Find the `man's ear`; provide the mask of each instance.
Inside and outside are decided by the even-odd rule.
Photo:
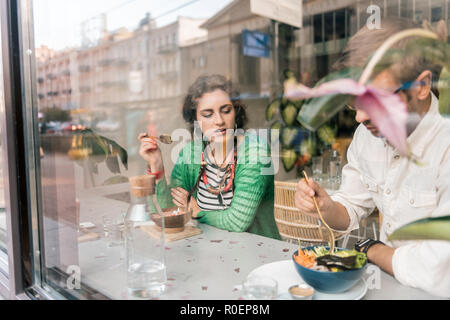
[[[425,70],[417,77],[416,81],[418,82],[422,82],[422,84],[421,85],[417,87],[417,96],[418,100],[423,100],[427,99],[429,95],[431,90],[432,80],[432,75],[431,71],[427,70]]]

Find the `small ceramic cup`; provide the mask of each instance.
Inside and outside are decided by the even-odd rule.
[[[306,284],[300,284],[298,285],[294,285],[289,288],[289,293],[293,299],[298,300],[312,300],[315,291],[312,287]]]

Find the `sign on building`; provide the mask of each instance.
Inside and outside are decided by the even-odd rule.
[[[270,56],[270,38],[269,34],[256,31],[243,30],[242,34],[243,44],[243,55],[246,56],[258,57],[269,58]]]

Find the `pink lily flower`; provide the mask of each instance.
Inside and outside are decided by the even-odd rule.
[[[339,79],[324,83],[315,88],[310,88],[298,83],[294,80],[287,80],[285,83],[285,97],[289,99],[300,100],[318,97],[326,95],[343,94],[356,96],[355,107],[367,113],[371,121],[377,128],[382,135],[388,140],[390,144],[396,148],[401,155],[408,156],[409,154],[407,142],[406,123],[408,115],[406,105],[398,96],[390,92],[367,85],[363,85],[352,79]]]

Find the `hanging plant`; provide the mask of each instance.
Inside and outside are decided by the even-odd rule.
[[[111,173],[120,175],[121,171],[120,170],[119,160],[126,169],[128,169],[128,155],[126,150],[114,141],[103,136],[96,134],[90,129],[82,129],[73,135],[71,148],[68,152],[69,158],[88,170],[91,175],[93,173],[98,174],[98,164],[105,162],[105,164]],[[122,181],[124,177],[120,176],[115,181]],[[105,183],[113,181],[108,179]]]
[[[324,125],[319,135],[312,132],[304,127],[297,121],[298,115],[304,104],[303,100],[290,100],[283,96],[276,98],[269,103],[266,108],[266,120],[271,121],[275,120],[270,126],[270,136],[274,130],[279,130],[279,137],[282,148],[281,157],[285,171],[289,172],[297,167],[303,168],[310,164],[311,157],[315,154],[317,145],[314,140],[319,140],[321,144],[328,145],[333,145],[335,138],[334,132],[330,126]],[[295,78],[293,71],[286,71],[284,74],[287,79]]]

